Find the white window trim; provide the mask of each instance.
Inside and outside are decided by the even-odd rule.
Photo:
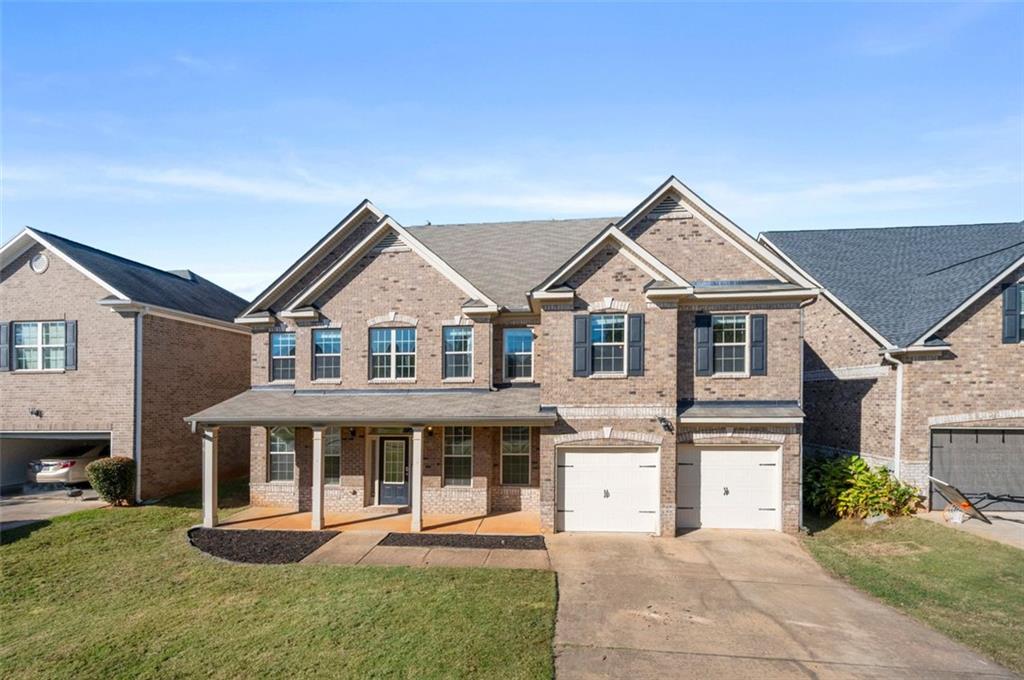
[[[532,426],[527,426],[528,436],[527,438],[528,446],[526,454],[518,453],[514,453],[506,454],[504,447],[504,432],[507,427],[503,426],[500,433],[501,438],[499,443],[500,451],[500,463],[499,467],[500,481],[500,486],[507,486],[519,488],[530,487],[532,483],[532,473],[533,447]],[[527,468],[528,475],[526,483],[506,483],[504,479],[504,467],[503,463],[505,455],[514,456],[526,456],[528,461]]]
[[[751,340],[750,317],[750,313],[721,313],[711,315],[711,327],[710,331],[711,337],[711,355],[710,359],[713,378],[741,378],[750,377],[750,344]],[[714,350],[716,344],[714,338],[714,319],[717,317],[743,317],[745,326],[744,361],[744,371],[740,372],[717,372],[715,369]],[[722,343],[722,346],[739,346],[739,343]]]
[[[337,482],[328,482],[326,479],[326,463],[324,467],[325,471],[325,486],[341,486],[341,462],[343,442],[342,441],[342,431],[340,427],[333,427],[326,430],[323,443],[325,462],[327,458],[338,458],[339,463],[338,467],[339,473]],[[330,453],[327,444],[327,435],[330,433],[337,433],[338,449],[336,454]]]
[[[451,458],[466,458],[467,456],[461,455],[450,455],[447,451],[447,432],[455,426],[448,427],[443,427],[441,432],[442,442],[442,457],[441,484],[443,488],[462,489],[472,488],[474,485],[474,465],[475,441],[475,428],[471,426],[458,426],[468,428],[470,432],[470,452],[468,456],[470,463],[469,484],[447,484],[444,464],[446,459]]]
[[[623,323],[623,340],[621,343],[615,342],[593,342],[592,335],[590,339],[591,349],[591,377],[607,377],[611,376],[622,377],[628,375],[628,315],[621,312],[607,313],[591,314],[591,334],[593,331],[593,321],[595,317],[622,317]],[[600,346],[616,346],[621,344],[623,351],[623,367],[621,371],[600,371],[594,370],[594,364],[593,347]]]
[[[332,357],[337,356],[339,359],[339,369],[337,377],[323,378],[313,378],[313,382],[323,382],[325,383],[338,382],[342,379],[342,354],[344,350],[344,336],[341,327],[320,327],[311,329],[310,340],[310,348],[313,355],[313,372],[315,377],[316,369],[316,363],[317,357]],[[323,331],[334,331],[338,331],[339,337],[339,351],[336,353],[316,353],[316,333]]]
[[[284,378],[274,378],[274,346],[273,344],[275,335],[291,334],[293,338],[293,345],[296,353],[289,357],[279,357],[278,360],[290,358],[293,363],[293,377],[297,372],[298,368],[297,357],[297,335],[294,331],[288,330],[270,331],[268,352],[270,364],[269,367],[269,378],[271,383],[294,384],[295,378],[290,379]]]
[[[452,382],[470,382],[474,380],[474,334],[473,326],[457,325],[442,325],[442,377],[443,381]],[[448,352],[445,340],[445,331],[449,329],[468,329],[469,333],[469,351],[458,351]],[[446,368],[447,364],[446,360],[449,354],[456,355],[461,355],[468,354],[469,375],[464,376],[448,376]]]
[[[17,321],[11,323],[12,360],[11,371],[25,373],[57,373],[66,371],[67,358],[65,353],[65,364],[57,368],[43,368],[43,348],[53,348],[57,347],[64,348],[66,353],[67,329],[66,320],[46,320],[44,321]],[[65,342],[58,345],[54,344],[44,344],[42,326],[51,323],[58,323],[64,325]],[[16,326],[36,325],[36,343],[29,345],[20,345],[14,344],[16,336]],[[37,349],[37,359],[36,366],[32,368],[17,368],[17,350],[18,349]]]
[[[296,453],[295,428],[283,427],[276,427],[268,428],[267,433],[267,474],[266,478],[268,483],[294,485],[298,476],[295,470]],[[275,455],[292,455],[292,479],[288,480],[277,480],[271,479],[273,466],[272,465],[272,457]],[[271,450],[273,433],[276,429],[291,430],[292,436],[292,451],[278,451],[276,452]]]
[[[534,381],[535,355],[534,349],[536,340],[536,335],[531,327],[519,327],[515,328],[503,328],[502,344],[503,374],[506,381],[515,383],[516,382],[531,383]],[[510,353],[508,351],[508,334],[511,332],[520,332],[525,331],[529,333],[531,337],[530,350],[529,355],[531,359],[530,363],[531,367],[530,375],[521,377],[511,377],[509,373],[507,360]],[[526,356],[525,352],[513,352],[518,356]]]
[[[415,327],[403,326],[393,327],[375,328],[371,329],[369,337],[370,371],[369,382],[387,383],[392,382],[415,382],[418,363],[418,339]],[[390,353],[389,376],[375,377],[373,373],[373,357],[377,355],[383,355],[383,353],[373,353],[373,346],[372,337],[374,331],[387,331],[390,335]],[[411,330],[413,334],[414,352],[397,352],[397,330]],[[414,356],[413,376],[397,377],[397,356]]]

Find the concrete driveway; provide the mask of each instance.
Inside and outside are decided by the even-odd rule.
[[[929,677],[1016,677],[996,664],[827,575],[802,548],[797,539],[777,533],[702,530],[674,539],[604,534],[557,534],[547,538],[551,564],[558,574],[559,600],[555,642],[556,671],[559,678],[638,678],[772,677],[852,678]]]
[[[44,491],[0,497],[0,532],[29,524],[44,521],[54,517],[92,508],[103,507],[106,503],[98,499],[92,489],[86,489],[81,497],[68,497],[65,491]]]

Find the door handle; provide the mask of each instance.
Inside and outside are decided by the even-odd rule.
[[[724,486],[723,489],[723,495],[729,495],[729,488],[726,486]]]

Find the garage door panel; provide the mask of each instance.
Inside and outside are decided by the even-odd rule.
[[[557,529],[567,531],[643,532],[658,533],[658,504],[660,480],[658,470],[658,452],[578,452],[566,451],[558,454]]]
[[[680,451],[677,458],[677,526],[681,528],[711,527],[716,528],[747,528],[778,529],[780,516],[779,477],[780,454],[778,449],[761,449],[689,448]]]
[[[932,432],[931,453],[931,475],[951,484],[959,489],[983,510],[1008,511],[1024,511],[1024,430],[936,430]],[[932,488],[932,508],[943,508],[947,502]]]

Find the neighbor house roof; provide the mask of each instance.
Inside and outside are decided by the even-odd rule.
[[[32,239],[54,250],[86,273],[113,294],[106,301],[128,301],[156,306],[189,314],[230,322],[248,304],[245,300],[188,270],[165,271],[82,244],[52,233],[34,229],[26,229],[3,248],[16,245],[14,241]]]
[[[762,238],[807,273],[851,311],[897,348],[924,343],[941,323],[984,288],[994,283],[1024,258],[1024,222],[982,224],[798,231],[772,231],[763,233]]]
[[[468,224],[430,225],[408,227],[408,232],[502,307],[515,310],[529,308],[527,294],[580,250],[616,218],[590,218],[584,219],[546,220]]]
[[[551,425],[556,418],[555,412],[541,409],[539,388],[523,386],[496,390],[469,388],[381,390],[298,390],[269,387],[252,389],[188,417],[186,421],[198,426],[215,426],[278,425],[287,426],[316,425],[396,425],[412,423],[433,424],[457,423],[464,424],[493,424],[510,423],[536,425]]]

